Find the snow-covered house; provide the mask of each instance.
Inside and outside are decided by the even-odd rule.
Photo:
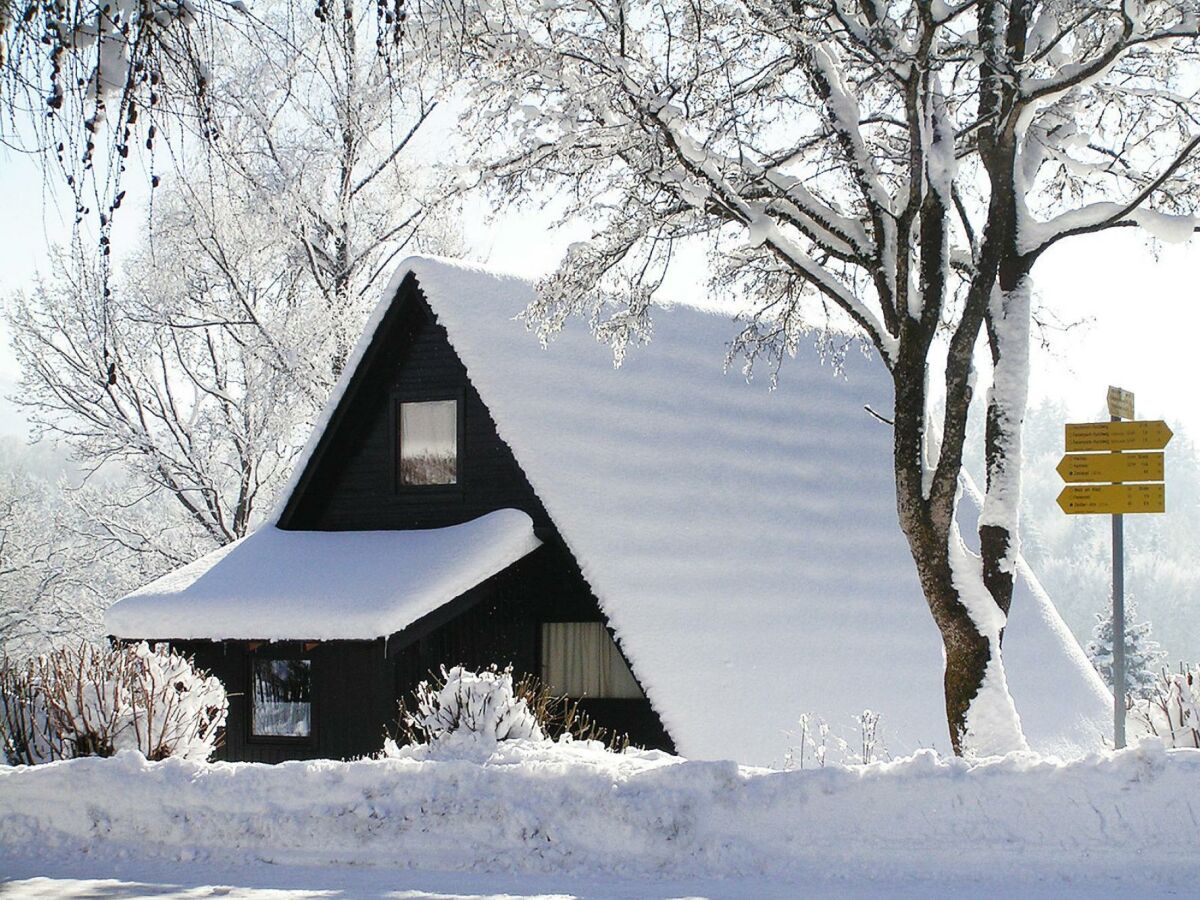
[[[802,713],[849,733],[864,708],[880,713],[884,741],[892,752],[949,744],[942,703],[942,649],[896,520],[889,427],[863,409],[888,410],[890,389],[877,361],[851,360],[845,378],[835,377],[815,356],[788,363],[778,391],[723,371],[723,352],[733,328],[726,318],[681,305],[656,311],[651,345],[633,350],[620,368],[583,327],[569,328],[545,350],[516,317],[534,296],[529,282],[446,261],[416,258],[401,264],[324,414],[272,521],[247,537],[129,595],[109,610],[107,629],[118,638],[170,639],[223,679],[233,695],[225,754],[232,759],[358,755],[378,748],[399,696],[441,664],[512,665],[583,701],[596,719],[645,743],[693,756],[768,763],[782,759]],[[1047,598],[1024,570],[1005,639],[1008,680],[1032,746],[1060,753],[1098,746],[1109,705],[1105,690]]]

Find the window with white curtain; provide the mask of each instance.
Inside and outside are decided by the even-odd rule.
[[[458,402],[452,399],[414,402],[400,402],[399,407],[399,480],[402,485],[452,485],[457,483],[458,439]]]
[[[558,622],[542,624],[542,680],[554,693],[576,698],[644,699],[644,695],[604,624],[600,622]]]

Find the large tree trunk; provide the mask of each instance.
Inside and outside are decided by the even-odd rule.
[[[1023,178],[1018,170],[1018,144],[1015,88],[999,60],[1023,60],[1033,4],[1027,0],[1012,0],[1008,6],[1006,27],[1001,28],[1003,5],[996,0],[986,0],[981,7],[981,45],[989,58],[980,72],[988,86],[981,93],[980,116],[993,118],[994,126],[980,130],[980,154],[992,190],[986,231],[990,264],[975,276],[980,295],[988,291],[984,315],[993,367],[993,383],[988,393],[985,432],[986,493],[978,524],[984,584],[1000,611],[1007,617],[1012,601],[1018,545],[1021,449],[1021,438],[1028,388],[1030,308],[1030,274],[1034,259],[1021,253],[1019,246],[1020,195]]]
[[[1016,569],[1020,475],[1020,437],[1026,402],[1029,343],[1029,272],[1033,262],[1018,251],[1017,144],[1012,116],[1013,89],[1001,61],[1023,57],[1029,4],[1024,0],[1009,3],[1006,25],[995,0],[985,0],[981,9],[980,37],[987,56],[981,71],[980,118],[994,123],[980,130],[980,149],[992,190],[982,245],[960,324],[951,341],[946,372],[945,438],[932,451],[926,443],[933,439],[924,425],[928,395],[904,385],[924,382],[928,342],[920,359],[902,360],[893,372],[897,388],[896,476],[901,525],[909,543],[929,607],[941,633],[946,657],[945,694],[951,741],[956,754],[1003,752],[1026,747],[1004,673],[1001,644],[1013,593]],[[982,326],[986,326],[995,377],[987,398],[985,442],[987,489],[979,520],[980,556],[974,556],[962,543],[955,515],[967,419],[972,396],[974,344]],[[921,463],[919,480],[913,474],[914,460]],[[936,477],[928,474],[936,462]]]
[[[952,748],[956,755],[964,755],[968,749],[965,741],[971,705],[983,686],[992,654],[991,641],[980,630],[960,597],[949,555],[950,534],[940,532],[929,524],[923,497],[898,495],[901,526],[908,540],[925,598],[941,634],[945,656],[944,687],[946,714]]]
[[[927,422],[926,353],[919,340],[910,342],[893,370],[895,391],[894,460],[899,522],[908,542],[927,604],[941,635],[945,657],[944,692],[950,743],[956,755],[986,754],[1026,748],[1016,711],[1008,692],[999,646],[1005,615],[986,585],[986,560],[969,553],[962,543],[955,514],[962,452],[961,441],[943,443],[933,438]],[[964,422],[971,401],[970,378],[963,377],[964,389],[947,398],[950,420]],[[972,341],[967,334],[957,359],[952,349],[950,367],[969,366]],[[1011,569],[1007,597],[1011,600]]]
[[[952,516],[949,529],[935,527],[929,514],[929,501],[918,491],[899,489],[897,498],[901,527],[908,541],[928,607],[941,634],[945,657],[944,688],[946,714],[951,745],[956,755],[983,755],[1026,749],[1017,714],[1008,691],[1000,651],[1004,615],[984,585],[982,560],[969,553],[961,542],[957,523]]]

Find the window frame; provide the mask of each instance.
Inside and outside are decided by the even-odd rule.
[[[257,649],[247,652],[246,677],[245,738],[248,745],[315,746],[319,726],[317,678],[319,667],[313,653],[306,653],[301,649],[293,650],[272,646],[263,654]],[[254,729],[254,681],[256,663],[263,661],[291,661],[306,660],[309,664],[310,690],[310,731],[306,736],[257,734]]]
[[[449,497],[461,496],[463,491],[465,426],[465,389],[446,389],[394,389],[391,394],[389,425],[391,435],[392,467],[392,483],[393,493],[399,496],[426,496],[431,494]],[[401,426],[401,404],[406,403],[439,402],[437,401],[454,401],[456,414],[455,481],[449,484],[409,484],[402,481],[400,472],[402,443]]]

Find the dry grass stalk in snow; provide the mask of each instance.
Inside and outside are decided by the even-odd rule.
[[[1192,668],[1181,662],[1177,673],[1164,669],[1150,696],[1134,700],[1131,712],[1133,718],[1151,734],[1161,739],[1168,748],[1200,748],[1200,664]]]

